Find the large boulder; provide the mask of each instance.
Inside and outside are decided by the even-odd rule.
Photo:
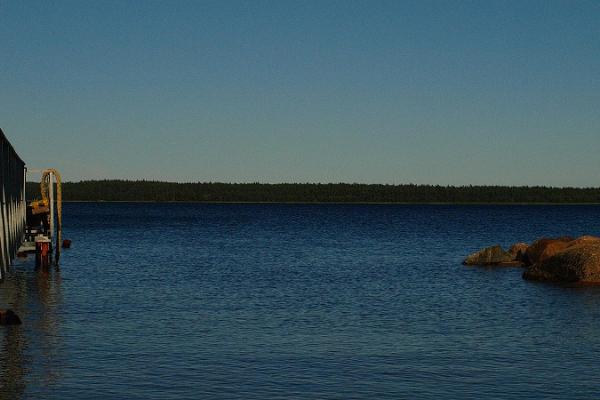
[[[507,263],[511,263],[513,260],[513,256],[509,253],[503,250],[501,246],[495,245],[496,246],[489,247],[468,256],[463,262],[464,265],[478,265],[482,266],[487,265],[498,265]]]
[[[522,274],[524,279],[543,281],[573,283],[589,283],[600,284],[600,238],[588,236],[584,236],[570,242],[561,250],[551,255],[543,257]]]
[[[540,239],[532,243],[532,245],[528,247],[522,260],[528,265],[533,265],[553,255],[566,248],[573,239],[574,238],[568,237],[555,238],[557,239],[546,238]]]

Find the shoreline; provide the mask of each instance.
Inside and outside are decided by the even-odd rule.
[[[509,205],[552,204],[600,204],[600,187],[592,188],[521,186],[450,186],[403,184],[395,185],[338,183],[332,184],[273,184],[201,183],[182,183],[114,180],[101,181],[63,182],[62,187],[63,198],[83,202],[187,203],[226,204],[421,204],[443,205],[450,204],[493,204]],[[29,181],[26,189],[28,193],[37,193],[40,185]]]

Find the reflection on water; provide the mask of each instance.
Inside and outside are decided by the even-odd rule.
[[[60,271],[56,270],[35,270],[30,256],[28,260],[17,260],[11,269],[8,278],[0,284],[0,308],[11,308],[21,317],[24,325],[0,327],[2,340],[0,356],[0,399],[20,399],[25,398],[28,382],[35,381],[35,387],[46,387],[57,381],[61,375],[62,365],[58,361],[61,334],[60,329],[61,320],[59,312],[62,304]]]

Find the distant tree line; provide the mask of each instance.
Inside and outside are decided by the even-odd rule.
[[[251,183],[179,183],[152,181],[101,180],[63,183],[63,199],[67,201],[148,201],[165,202],[178,201],[201,202],[287,202],[360,203],[600,203],[600,188],[562,188],[533,186],[450,186],[403,184],[399,185],[334,183],[330,184],[296,183],[273,184]],[[39,183],[28,182],[27,189],[28,199],[39,198]]]

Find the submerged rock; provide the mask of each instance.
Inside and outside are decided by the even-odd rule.
[[[0,325],[20,325],[22,322],[20,318],[13,311],[9,309],[5,309],[7,310],[0,310]]]
[[[592,239],[594,240],[580,238],[574,241],[564,249],[551,256],[543,259],[529,268],[523,275],[523,279],[543,281],[571,283],[587,283],[600,284],[600,239]]]
[[[509,264],[513,262],[513,257],[510,253],[503,250],[501,246],[495,245],[496,246],[489,247],[468,256],[463,262],[464,265],[478,265],[483,266],[488,265],[492,265]]]

